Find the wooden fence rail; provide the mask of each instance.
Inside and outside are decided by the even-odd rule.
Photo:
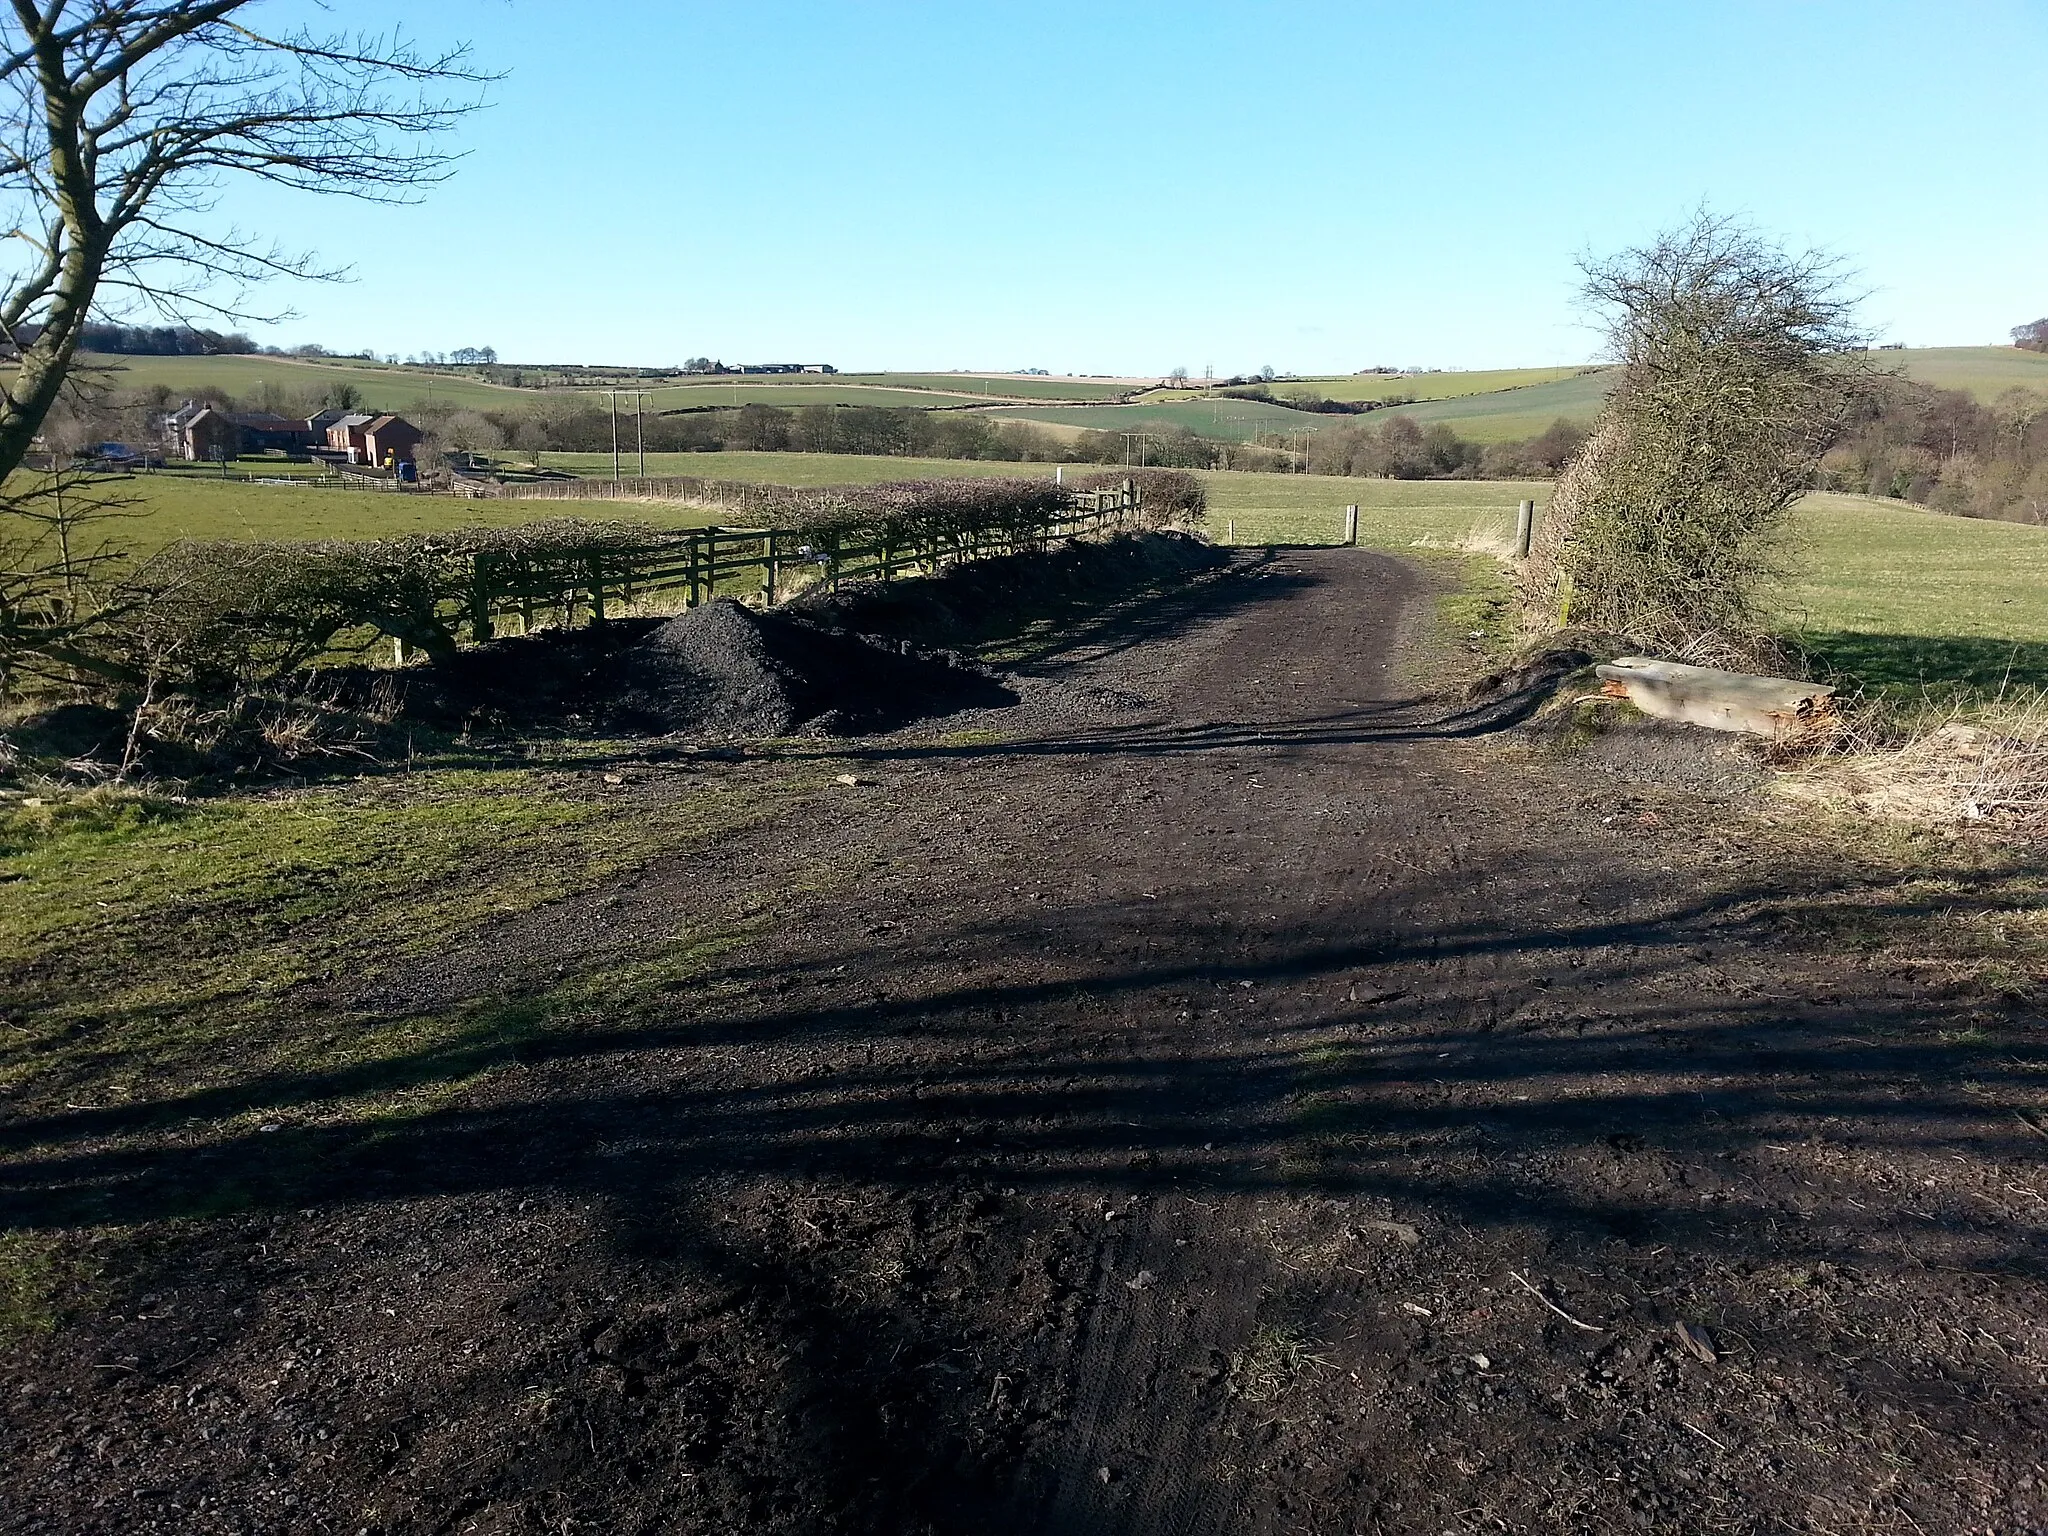
[[[550,620],[572,626],[581,612],[593,623],[664,593],[681,593],[690,608],[718,595],[721,585],[771,606],[814,582],[862,578],[889,580],[906,571],[933,573],[953,562],[1050,546],[1058,541],[1131,524],[1141,511],[1141,493],[1127,480],[1119,489],[1074,494],[1071,506],[1027,525],[954,534],[933,534],[904,545],[850,542],[840,536],[769,527],[708,527],[665,534],[644,544],[535,553],[481,552],[475,555],[467,623],[476,641],[492,639],[499,621],[517,614],[524,632]]]

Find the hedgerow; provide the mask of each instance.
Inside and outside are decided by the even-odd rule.
[[[266,687],[330,654],[389,637],[438,660],[455,654],[460,627],[512,586],[537,607],[570,608],[602,567],[607,581],[632,586],[635,571],[672,562],[690,534],[639,523],[563,518],[506,528],[480,528],[368,541],[286,542],[185,541],[166,549],[137,572],[123,598],[131,617],[112,636],[121,661],[135,674],[189,691],[224,692]],[[941,558],[1038,544],[1072,505],[1071,490],[1041,479],[967,478],[818,489],[748,485],[740,511],[750,524],[773,527],[828,550],[924,551]],[[1195,478],[1169,470],[1094,477],[1110,487],[1129,477],[1142,489],[1144,523],[1199,520],[1203,488]]]

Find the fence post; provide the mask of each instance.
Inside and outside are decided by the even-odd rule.
[[[470,622],[473,641],[477,643],[487,642],[493,638],[490,579],[491,563],[487,555],[480,552],[473,556]]]
[[[701,603],[699,570],[700,562],[700,536],[693,531],[687,537],[688,559],[688,607],[694,608]]]
[[[776,548],[776,532],[771,528],[767,532],[764,542],[765,565],[764,592],[766,606],[773,607],[777,600],[777,588],[778,568]]]
[[[601,557],[593,557],[589,562],[589,572],[592,600],[592,624],[602,625],[606,619],[604,573]]]
[[[1358,542],[1359,505],[1353,504],[1345,507],[1345,533],[1344,542],[1347,546],[1356,547]]]
[[[1535,520],[1535,501],[1525,498],[1518,505],[1515,545],[1516,557],[1526,559],[1531,555]]]

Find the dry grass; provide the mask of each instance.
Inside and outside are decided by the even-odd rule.
[[[1265,1326],[1258,1329],[1245,1349],[1238,1351],[1231,1360],[1231,1385],[1237,1395],[1250,1403],[1268,1403],[1282,1396],[1307,1368],[1329,1368],[1329,1361],[1314,1353],[1310,1341],[1288,1328]]]
[[[1515,557],[1515,544],[1513,535],[1493,522],[1481,521],[1473,524],[1462,537],[1449,537],[1426,535],[1412,541],[1411,547],[1452,551],[1464,554],[1491,556],[1503,561],[1512,561]]]
[[[1891,704],[1869,704],[1844,710],[1823,739],[1805,744],[1804,760],[1789,770],[1781,784],[1787,793],[1886,819],[1929,828],[1983,827],[2031,838],[2048,836],[2048,691],[2012,688],[1985,704],[1919,705],[1909,713]]]

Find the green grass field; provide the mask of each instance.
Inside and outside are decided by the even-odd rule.
[[[1418,403],[1374,414],[1374,421],[1391,414],[1409,417],[1424,425],[1446,422],[1466,439],[1487,443],[1524,439],[1539,434],[1560,418],[1589,423],[1597,414],[1614,382],[1614,374],[1605,371],[1571,376],[1518,389]]]
[[[1582,365],[1534,368],[1434,372],[1392,375],[1354,375],[1310,378],[1273,384],[1276,394],[1299,388],[1313,390],[1335,400],[1356,401],[1381,400],[1396,396],[1413,396],[1419,401],[1450,399],[1546,384],[1571,378],[1585,370]]]
[[[369,408],[399,412],[426,400],[451,401],[477,409],[503,409],[534,398],[533,393],[469,379],[364,363],[316,362],[269,356],[164,357],[87,355],[82,362],[114,388],[130,392],[162,383],[176,394],[213,386],[240,398],[256,396],[265,385],[295,392],[322,392],[343,382],[356,388]]]
[[[324,391],[340,382],[354,386],[371,409],[402,410],[426,401],[452,401],[471,408],[507,409],[536,400],[542,392],[413,368],[339,360],[315,361],[269,356],[168,357],[88,355],[82,360],[116,389],[141,390],[161,383],[177,393],[217,387],[240,398],[254,396],[266,385],[296,391]],[[672,378],[648,385],[647,405],[654,409],[761,403],[795,407],[808,404],[904,406],[918,409],[988,400],[1109,400],[1121,397],[1131,386],[1112,381],[926,373],[865,375]],[[606,399],[604,390],[547,390]]]
[[[1300,381],[1334,398],[1360,400],[1441,388],[1443,395],[1365,418],[1377,422],[1392,414],[1407,415],[1425,424],[1447,420],[1466,438],[1484,443],[1534,437],[1560,417],[1590,421],[1612,384],[1612,372],[1559,368],[1373,378]],[[1258,402],[1214,396],[1170,400],[1156,393],[1133,405],[1086,407],[1005,407],[990,412],[998,417],[1076,429],[1154,432],[1184,428],[1206,438],[1242,442],[1270,432],[1290,436],[1354,422],[1361,418],[1303,412]]]
[[[1612,372],[1586,374],[1560,370],[1564,376],[1522,388],[1426,400],[1394,410],[1423,423],[1448,422],[1465,438],[1482,442],[1508,441],[1533,436],[1560,418],[1590,423],[1614,381]],[[2048,392],[2048,355],[2006,347],[1914,349],[1872,354],[1878,367],[1899,370],[1908,378],[1939,388],[1961,390],[1986,403],[2007,389],[2022,385]],[[1481,379],[1486,375],[1422,376]]]
[[[809,405],[858,405],[922,409],[973,404],[986,398],[981,394],[814,379],[803,382],[778,383],[766,380],[725,378],[698,383],[661,386],[648,390],[646,402],[649,411],[762,404],[794,409]],[[630,409],[630,398],[621,397],[621,409]],[[603,403],[607,397],[599,392],[596,398]]]
[[[1206,438],[1243,443],[1265,433],[1295,436],[1359,418],[1342,415],[1321,415],[1248,400],[1207,398],[1160,401],[1156,399],[1129,405],[1000,407],[987,413],[998,418],[1079,430],[1158,433],[1186,429]]]
[[[836,376],[837,381],[903,390],[924,390],[981,398],[1040,400],[1104,401],[1118,399],[1137,386],[1112,380],[961,373],[905,373],[843,374]]]
[[[1899,366],[1908,378],[1939,388],[1964,391],[1985,404],[2007,389],[2026,386],[2048,392],[2048,355],[2009,347],[1909,349],[1893,353],[1881,352],[1874,355],[1880,367]]]
[[[2048,687],[2048,528],[1935,515],[1892,500],[1815,493],[1799,506],[1800,574],[1778,597],[1775,607],[1783,628],[1818,658],[1860,683],[1897,689],[1959,682],[1994,691],[2005,681]]]

